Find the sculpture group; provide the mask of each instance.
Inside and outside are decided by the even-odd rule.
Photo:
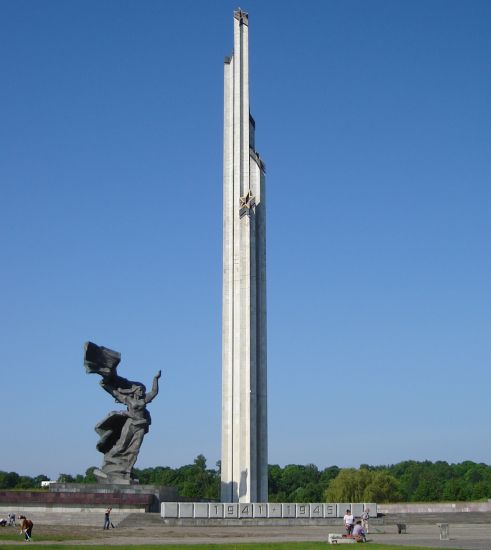
[[[94,474],[100,483],[129,484],[131,481],[131,473],[139,452],[144,436],[149,430],[151,418],[146,406],[155,398],[159,390],[158,381],[161,375],[160,370],[154,378],[151,390],[147,393],[144,384],[126,379],[117,374],[117,367],[121,360],[121,353],[98,345],[88,341],[85,345],[84,365],[87,373],[98,373],[102,378],[99,385],[120,403],[126,405],[127,410],[112,411],[94,427],[100,438],[96,448],[104,454],[104,463],[102,467],[94,470]]]

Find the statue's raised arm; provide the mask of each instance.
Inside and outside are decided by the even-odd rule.
[[[154,376],[153,380],[152,389],[146,394],[145,401],[147,404],[151,402],[155,397],[158,393],[159,389],[159,383],[158,381],[161,376],[161,370],[159,370],[157,374]]]

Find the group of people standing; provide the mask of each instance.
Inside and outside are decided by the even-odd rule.
[[[20,530],[20,534],[23,534],[26,542],[30,542],[32,540],[32,536],[33,522],[24,515],[21,515],[18,517]],[[109,529],[110,525],[113,529],[115,527],[110,518],[110,515],[112,508],[108,508],[105,512],[104,519],[104,529]],[[10,525],[16,526],[16,515],[12,513],[8,515],[8,521],[4,519],[0,520],[0,525]]]
[[[19,515],[18,520],[19,520],[20,534],[23,534],[26,542],[30,542],[32,540],[32,536],[33,522],[24,515]],[[0,526],[17,526],[15,513],[8,513],[8,520],[2,518],[0,521]]]
[[[0,520],[0,526],[4,527],[5,526],[15,526],[16,524],[16,517],[15,513],[9,513],[8,515],[8,519],[2,518]]]
[[[366,542],[366,536],[368,535],[369,519],[369,509],[367,508],[361,515],[360,519],[356,520],[350,509],[347,509],[343,519],[346,531],[348,536],[352,536],[357,542]]]

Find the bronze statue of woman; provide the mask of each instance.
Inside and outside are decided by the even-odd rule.
[[[156,374],[153,380],[152,388],[147,394],[145,386],[141,383],[130,381],[118,375],[116,370],[121,358],[118,352],[87,342],[85,346],[85,357],[84,364],[88,373],[96,373],[102,376],[100,383],[104,390],[111,394],[117,402],[126,405],[127,410],[112,411],[94,428],[101,437],[96,447],[100,452],[104,453],[104,463],[102,467],[94,470],[94,474],[101,483],[127,484],[131,482],[131,473],[138,456],[139,451],[144,436],[149,430],[151,418],[146,405],[152,401],[158,393],[161,370]]]

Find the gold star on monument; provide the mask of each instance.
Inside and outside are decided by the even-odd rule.
[[[241,218],[244,214],[248,214],[250,213],[250,209],[254,207],[255,205],[255,197],[252,193],[250,189],[249,189],[246,194],[242,197],[239,198],[240,209],[239,213]]]

